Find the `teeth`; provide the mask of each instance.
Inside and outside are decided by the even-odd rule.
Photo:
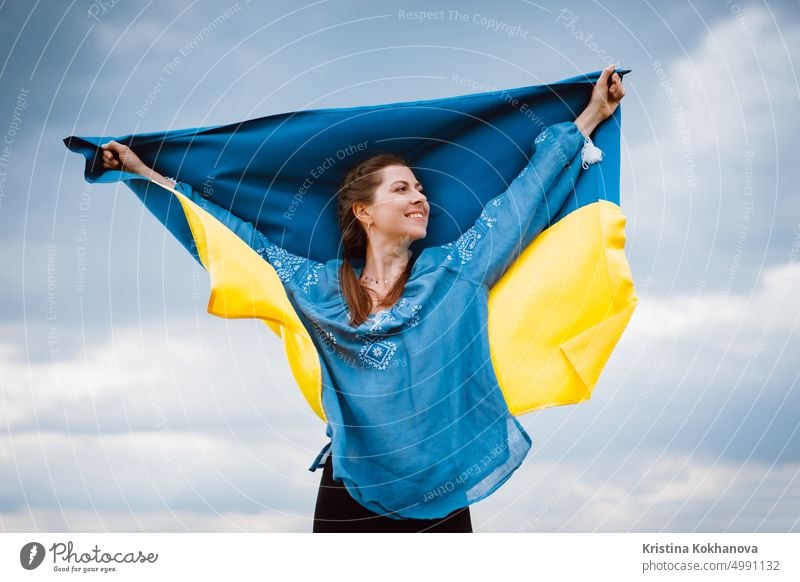
[[[411,217],[416,217],[423,218],[424,216],[420,213],[413,213],[406,216]]]

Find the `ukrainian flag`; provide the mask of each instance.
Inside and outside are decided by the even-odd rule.
[[[348,168],[379,151],[394,151],[404,156],[424,187],[432,208],[427,237],[410,245],[416,256],[424,247],[451,242],[474,223],[484,203],[504,191],[525,165],[533,138],[546,126],[575,119],[585,107],[601,70],[550,84],[515,88],[455,97],[355,107],[292,111],[226,125],[131,135],[65,138],[66,147],[85,156],[85,180],[98,183],[144,180],[150,187],[133,189],[146,206],[209,273],[211,289],[207,312],[223,318],[260,318],[283,340],[286,356],[304,397],[323,421],[321,359],[272,266],[218,220],[181,193],[134,174],[103,168],[101,144],[114,140],[129,146],[150,168],[188,184],[240,218],[255,224],[270,240],[289,251],[322,262],[339,257],[341,249],[337,218],[337,191]],[[492,362],[511,413],[517,415],[550,406],[578,403],[589,398],[638,301],[625,251],[625,217],[620,206],[620,108],[593,133],[593,143],[605,153],[602,162],[589,165],[579,176],[573,198],[490,289],[488,323]]]

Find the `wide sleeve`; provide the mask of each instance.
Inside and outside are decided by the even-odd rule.
[[[469,268],[459,270],[462,274],[489,288],[499,279],[527,245],[547,226],[569,200],[582,167],[599,160],[602,154],[580,130],[574,121],[555,124],[547,127],[534,139],[530,160],[505,191],[488,201],[474,224],[456,240],[441,246],[446,250],[444,261],[456,266],[469,264]]]
[[[324,268],[324,264],[305,257],[293,254],[270,240],[250,222],[239,218],[228,210],[206,198],[187,183],[175,180],[175,189],[212,215],[273,266],[285,288],[294,291],[301,291],[308,293],[311,287],[318,283],[320,271]]]

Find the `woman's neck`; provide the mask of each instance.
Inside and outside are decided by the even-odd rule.
[[[370,244],[367,249],[364,266],[361,271],[360,276],[361,284],[371,291],[372,307],[370,314],[375,314],[389,307],[380,305],[381,300],[385,297],[406,268],[411,258],[411,252],[406,245],[395,245],[388,249],[376,247]]]
[[[411,250],[406,246],[400,245],[396,245],[392,248],[377,248],[370,244],[367,249],[364,266],[361,272],[361,276],[367,276],[372,281],[377,280],[381,286],[387,280],[389,288],[405,269],[411,257]]]

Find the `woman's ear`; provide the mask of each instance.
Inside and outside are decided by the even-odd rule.
[[[363,203],[358,202],[353,204],[351,208],[356,218],[361,221],[369,221],[370,217],[366,207]]]

